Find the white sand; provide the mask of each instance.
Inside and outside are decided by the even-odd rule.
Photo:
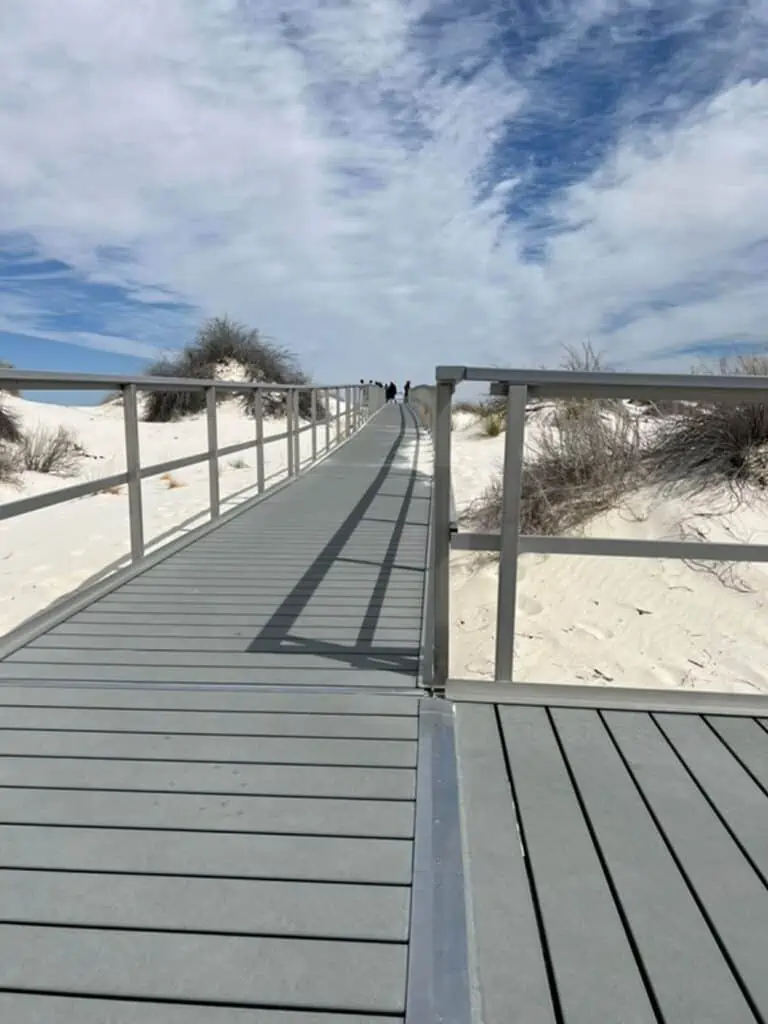
[[[736,566],[722,580],[713,572],[714,562],[694,568],[678,561],[598,557],[525,555],[520,560],[514,675],[517,681],[749,692],[768,691],[768,611],[766,599],[767,567],[748,564]],[[643,493],[628,500],[626,508],[597,517],[584,532],[585,536],[640,539],[678,539],[768,543],[768,497],[757,494],[748,507],[729,512],[726,498],[711,495],[697,503]],[[452,555],[452,630],[451,675],[455,678],[493,678],[497,574],[496,563],[486,556],[456,554]],[[472,415],[456,414],[454,420],[452,472],[459,512],[480,495],[501,466],[505,437],[483,437]]]
[[[114,494],[96,494],[0,522],[0,636],[77,587],[129,563],[130,550],[127,487]],[[122,404],[82,408],[40,403],[4,396],[4,407],[20,416],[24,430],[34,430],[38,424],[56,430],[60,425],[72,431],[88,456],[80,460],[77,475],[66,477],[24,472],[20,488],[0,483],[0,504],[125,471]],[[172,473],[172,482],[155,476],[143,482],[144,529],[147,552],[208,521],[208,466],[204,462]],[[204,452],[207,448],[206,421],[204,414],[168,424],[141,423],[139,428],[142,466]],[[256,495],[256,448],[220,459],[221,511]],[[255,439],[255,421],[245,416],[234,401],[225,401],[218,406],[219,447]],[[267,488],[287,477],[287,446],[285,440],[265,444],[265,472]],[[265,436],[286,432],[285,419],[264,419]],[[304,466],[311,460],[311,430],[301,434],[301,459]],[[318,453],[322,453],[325,443],[325,423],[317,425]],[[331,398],[331,442],[335,439],[335,400]]]

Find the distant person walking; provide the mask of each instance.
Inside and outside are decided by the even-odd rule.
[[[388,404],[395,401],[397,392],[397,388],[394,382],[390,382],[387,386],[385,390],[385,397]]]
[[[405,403],[408,403],[411,386],[409,379],[405,384],[403,390],[403,399]]]

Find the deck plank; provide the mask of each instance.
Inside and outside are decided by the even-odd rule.
[[[342,693],[272,692],[260,690],[226,691],[216,687],[209,690],[155,687],[108,689],[91,686],[79,688],[75,686],[60,687],[54,684],[34,686],[17,686],[0,684],[0,706],[40,707],[118,708],[142,710],[166,710],[196,714],[202,711],[239,715],[245,713],[295,714],[306,715],[403,716],[416,717],[419,703],[410,696],[380,695],[373,693]]]
[[[412,843],[408,840],[386,840],[320,836],[201,832],[197,833],[133,829],[60,826],[55,829],[38,825],[0,825],[0,845],[3,867],[58,870],[73,870],[196,876],[280,879],[306,881],[372,883],[388,885],[409,885],[411,880]]]
[[[138,1002],[134,1001],[0,992],[0,1019],[12,1021],[16,1024],[121,1024],[401,1024],[401,1017],[322,1013],[238,1008],[203,1005]]]
[[[694,1021],[698,1024],[753,1024],[754,1018],[708,926],[622,762],[599,715],[595,711],[553,709],[552,716],[567,759],[646,972],[665,1021]]]
[[[399,1015],[404,1011],[406,945],[203,935],[192,933],[158,933],[5,925],[0,923],[0,988],[40,991],[42,964],[46,988],[57,993],[108,995],[137,998],[220,1002],[256,1006],[338,1010]]]
[[[223,794],[350,798],[354,799],[415,800],[415,770],[399,768],[338,767],[286,764],[241,764],[103,759],[51,758],[40,756],[14,757],[0,757],[0,787],[24,786],[42,788],[55,784],[56,788]]]
[[[163,828],[178,830],[278,833],[282,834],[356,836],[367,838],[411,838],[413,834],[413,808],[409,802],[379,800],[375,801],[326,798],[255,796],[225,796],[207,794],[81,791],[25,788],[0,788],[0,822],[11,824],[79,825],[84,827]]]
[[[744,769],[726,746],[718,741],[702,719],[697,716],[681,716],[657,714],[654,718],[674,750],[716,811],[729,828],[765,881],[768,877],[768,797]],[[768,761],[768,734],[763,753]]]
[[[768,975],[765,970],[764,940],[768,932],[768,890],[738,848],[707,800],[658,728],[647,714],[632,712],[605,712],[604,717],[637,783],[685,874],[691,887],[755,1006],[764,1016],[768,1015]],[[764,830],[768,823],[764,813]]]
[[[415,687],[416,668],[409,664],[401,670],[386,668],[392,659],[384,657],[377,660],[385,667],[375,668],[376,658],[360,659],[365,667],[359,668],[349,664],[347,655],[339,650],[331,657],[316,660],[325,667],[297,669],[292,658],[277,658],[272,668],[262,666],[235,668],[161,666],[153,665],[94,665],[87,663],[87,654],[83,652],[83,664],[49,664],[0,661],[0,679],[15,683],[48,681],[62,683],[132,683],[153,682],[158,684],[284,686],[354,686],[359,689],[388,687],[410,689]]]
[[[414,717],[394,716],[317,715],[301,713],[286,714],[246,711],[234,714],[201,711],[194,715],[167,710],[135,711],[128,709],[111,710],[107,709],[21,708],[0,707],[0,730],[73,730],[77,731],[184,734],[224,736],[331,738],[391,740],[417,740],[417,723]]]
[[[736,718],[721,716],[712,716],[707,719],[708,723],[714,731],[728,747],[734,755],[752,775],[765,792],[768,792],[768,734],[756,721],[746,718]]]
[[[289,737],[207,736],[161,734],[101,733],[86,731],[0,730],[0,755],[62,757],[133,760],[155,760],[253,764],[258,763],[415,768],[418,750],[415,742],[398,740],[366,740]]]
[[[5,870],[0,875],[0,920],[26,923],[148,930],[196,932],[391,942],[407,942],[410,887],[232,879],[190,878],[61,872]]]
[[[634,954],[585,821],[545,709],[511,706],[500,709],[500,718],[519,815],[541,911],[563,1016],[571,1024],[590,1024],[598,1020],[621,1020],[627,1016],[635,1022],[656,1022],[656,1016],[636,964]]]
[[[0,664],[10,672],[31,664],[42,668],[75,666],[100,667],[110,675],[114,667],[157,668],[210,669],[213,675],[225,670],[237,670],[243,675],[253,670],[277,670],[300,672],[316,669],[328,669],[330,661],[343,659],[337,670],[353,671],[357,667],[364,667],[374,659],[396,659],[405,665],[415,663],[419,657],[416,648],[404,651],[385,649],[380,653],[374,648],[367,651],[353,650],[347,651],[334,645],[331,655],[296,653],[296,643],[291,639],[282,645],[282,649],[276,646],[265,652],[258,650],[252,652],[188,651],[142,651],[130,650],[117,652],[92,649],[45,648],[31,645],[12,655]]]
[[[64,624],[35,642],[35,647],[72,647],[120,649],[178,649],[180,645],[187,650],[244,650],[256,634],[261,640],[282,636],[282,629],[275,625],[266,625],[249,629],[234,625],[220,626],[185,624],[159,625],[152,621],[140,626],[123,623],[110,629],[108,623],[101,622],[90,624]],[[311,626],[304,625],[292,632],[303,640],[319,639],[353,646],[358,639],[359,627],[352,625],[338,625],[330,616],[328,623]],[[399,627],[377,628],[375,632],[376,646],[391,647],[419,644],[420,622],[415,621]]]
[[[478,1018],[488,1024],[552,1024],[556,1021],[536,919],[517,832],[517,825],[494,710],[490,706],[468,705],[457,709],[456,730],[461,812],[465,857],[464,869],[468,887],[467,906],[473,990],[482,1003],[477,1009]]]

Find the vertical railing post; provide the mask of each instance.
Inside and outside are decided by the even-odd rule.
[[[507,399],[507,422],[504,455],[502,503],[502,517],[500,535],[500,559],[499,563],[495,658],[495,681],[513,681],[513,671],[518,560],[520,508],[521,499],[527,388],[523,386],[510,386]]]
[[[324,388],[325,420],[325,451],[328,452],[331,447],[331,433],[330,392],[330,388]]]
[[[300,391],[297,389],[294,393],[294,469],[295,475],[299,474],[301,470],[301,430],[300,407]]]
[[[126,457],[127,487],[128,491],[131,558],[135,562],[144,555],[143,508],[142,485],[140,471],[140,448],[138,426],[138,410],[137,389],[135,384],[127,384],[122,386]]]
[[[217,402],[215,386],[205,387],[207,421],[208,455],[209,475],[210,514],[211,521],[218,518],[220,513],[219,465],[218,456]]]
[[[338,445],[341,439],[341,387],[336,387],[336,424],[335,445]]]
[[[450,545],[451,491],[451,406],[454,384],[450,381],[438,381],[436,388],[436,411],[434,437],[434,468],[432,502],[432,555],[433,607],[434,625],[432,631],[434,645],[433,674],[435,687],[444,687],[449,675],[450,635]]]
[[[311,391],[311,456],[313,464],[317,459],[318,452],[317,439],[317,389],[313,387]]]
[[[263,494],[265,487],[264,434],[263,409],[263,402],[261,389],[257,387],[254,393],[253,409],[254,409],[256,441],[256,455],[257,489],[259,495]]]
[[[346,386],[345,391],[345,438],[349,438],[351,431],[351,390],[349,386]]]
[[[287,436],[286,440],[287,446],[287,473],[288,477],[293,476],[294,472],[293,417],[293,390],[287,390],[285,399]]]

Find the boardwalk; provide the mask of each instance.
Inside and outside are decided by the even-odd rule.
[[[0,664],[0,1017],[18,1022],[77,1021],[321,1024],[398,1020],[405,1014],[411,919],[427,892],[423,878],[412,895],[419,731],[424,715],[417,693],[430,489],[427,453],[409,411],[392,407],[309,474],[85,604],[81,601],[32,631]],[[419,777],[429,782],[430,764],[420,764]]]
[[[765,970],[765,945],[768,932],[768,722],[765,698],[721,700],[719,714],[706,714],[706,704],[717,700],[700,694],[681,712],[681,695],[623,694],[588,687],[507,687],[503,704],[479,701],[485,692],[457,705],[457,746],[470,895],[476,985],[485,1024],[592,1024],[597,1021],[631,1024],[754,1024],[768,1019],[768,977]]]
[[[445,699],[425,696],[419,675],[431,488],[429,447],[406,410],[390,407],[306,476],[16,632],[0,659],[0,1018],[22,1024],[494,1024],[760,1024],[768,1021],[764,944],[768,935],[768,712],[765,698],[451,681]]]
[[[336,451],[314,471],[196,540],[46,630],[0,663],[0,680],[92,683],[152,683],[338,686],[365,686],[414,689],[418,672],[430,491],[429,462],[409,411],[390,406],[367,429]]]

